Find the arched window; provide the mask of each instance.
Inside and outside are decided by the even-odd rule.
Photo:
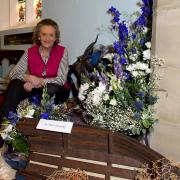
[[[26,0],[18,0],[18,15],[19,17],[18,18],[19,22],[23,22],[26,21]]]
[[[42,0],[18,0],[18,13],[17,13],[19,17],[18,20],[19,22],[23,22],[26,21],[26,15],[27,17],[27,21],[31,20],[30,21],[32,22],[36,20],[37,19],[41,19],[42,13]],[[26,11],[27,9],[27,13]]]
[[[34,0],[35,10],[36,15],[36,19],[40,19],[42,15],[42,0]]]
[[[42,15],[42,0],[0,0],[2,4],[1,3],[0,10],[0,16],[3,18],[0,18],[0,31],[3,30],[15,29],[16,28],[32,27],[41,19]]]

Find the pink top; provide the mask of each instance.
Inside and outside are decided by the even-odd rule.
[[[41,46],[35,45],[34,46],[28,49],[28,67],[30,74],[40,77],[45,78],[52,78],[57,76],[58,68],[64,53],[64,49],[65,49],[63,46],[57,45],[54,46],[51,51],[50,54],[49,58],[46,64],[44,62],[41,57],[40,53],[39,52],[39,47]]]

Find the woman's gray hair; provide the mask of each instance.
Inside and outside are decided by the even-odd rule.
[[[41,27],[46,26],[50,26],[54,27],[54,28],[56,32],[56,42],[55,40],[54,45],[58,44],[59,42],[60,35],[60,31],[58,26],[56,22],[51,19],[44,19],[42,20],[38,23],[34,29],[33,34],[33,40],[35,44],[40,45],[41,43],[39,39],[39,35]]]

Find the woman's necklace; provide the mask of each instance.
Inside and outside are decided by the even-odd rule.
[[[44,52],[42,49],[41,54],[44,64],[44,66],[42,74],[43,77],[46,78],[46,66],[49,56],[49,52]]]
[[[46,52],[42,51],[42,58],[46,60],[47,60],[49,56],[49,52]]]

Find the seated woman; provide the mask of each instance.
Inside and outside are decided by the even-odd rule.
[[[47,85],[48,94],[52,97],[55,93],[55,102],[64,102],[69,96],[69,92],[68,87],[66,81],[69,68],[68,59],[68,53],[66,48],[60,45],[58,46],[60,33],[57,23],[50,19],[44,19],[37,24],[34,31],[34,39],[35,45],[28,49],[17,64],[11,71],[9,76],[10,76],[11,81],[9,85],[5,102],[0,110],[0,125],[3,117],[7,117],[9,111],[15,111],[17,106],[19,102],[34,95],[39,94],[41,95],[43,86]]]

